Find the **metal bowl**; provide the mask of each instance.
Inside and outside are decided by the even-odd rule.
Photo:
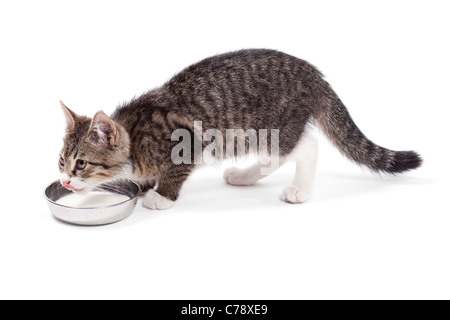
[[[135,183],[130,181],[124,182],[120,182],[102,185],[95,190],[97,191],[110,192],[128,196],[130,199],[113,205],[100,207],[84,208],[70,207],[55,202],[65,196],[73,192],[64,188],[59,181],[55,181],[46,188],[44,193],[48,203],[51,213],[58,219],[72,224],[81,225],[102,225],[114,223],[129,217],[133,211],[137,203],[138,198],[140,194],[140,187]]]

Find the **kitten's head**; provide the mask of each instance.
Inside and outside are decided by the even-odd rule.
[[[60,155],[59,166],[61,174],[61,183],[68,189],[78,192],[89,191],[103,183],[109,182],[122,177],[129,168],[130,143],[128,134],[122,126],[112,120],[102,111],[97,112],[92,119],[85,116],[80,116],[69,109],[61,102],[61,105],[65,115],[67,123],[66,134],[64,138],[64,145]]]

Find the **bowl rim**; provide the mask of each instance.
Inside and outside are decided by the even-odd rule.
[[[137,186],[138,190],[138,191],[135,196],[128,199],[115,204],[105,206],[87,207],[73,207],[61,204],[57,202],[50,199],[47,195],[47,191],[52,185],[56,184],[60,184],[60,180],[55,180],[47,186],[44,190],[44,196],[48,202],[54,205],[75,210],[98,209],[102,209],[115,207],[124,204],[128,202],[133,201],[138,198],[141,194],[141,189],[139,185],[135,182],[131,180],[120,180],[126,183],[131,183]],[[107,183],[104,185],[113,184],[114,184],[114,182],[112,183]],[[109,192],[114,193],[110,191],[105,191],[105,192]],[[91,191],[89,192],[95,191],[95,189]]]

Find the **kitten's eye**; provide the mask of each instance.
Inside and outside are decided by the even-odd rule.
[[[60,156],[59,163],[61,166],[64,166],[64,159],[61,157]]]
[[[76,168],[79,170],[81,170],[85,169],[86,165],[87,165],[87,161],[83,160],[77,160],[76,164]]]

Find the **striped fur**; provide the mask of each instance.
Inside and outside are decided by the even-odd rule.
[[[313,66],[305,61],[283,53],[271,50],[242,50],[205,59],[185,69],[159,88],[150,91],[120,107],[111,115],[112,127],[104,116],[100,115],[98,121],[104,121],[93,127],[91,119],[78,116],[66,108],[65,113],[69,124],[62,155],[65,162],[71,167],[77,158],[87,158],[88,164],[84,172],[75,173],[87,181],[92,177],[94,184],[104,180],[123,177],[139,181],[146,189],[157,186],[156,191],[167,199],[176,200],[183,184],[193,170],[195,165],[174,165],[171,160],[171,150],[177,143],[170,140],[173,130],[184,128],[193,133],[193,121],[202,121],[203,130],[218,129],[223,132],[227,129],[280,129],[280,156],[285,157],[291,154],[298,143],[308,123],[317,123],[329,138],[346,157],[375,171],[397,173],[416,168],[421,164],[421,157],[413,151],[397,152],[378,146],[365,137],[352,120],[347,110],[320,72]],[[92,128],[100,128],[102,135],[98,135]],[[112,134],[117,128],[118,136]]]

